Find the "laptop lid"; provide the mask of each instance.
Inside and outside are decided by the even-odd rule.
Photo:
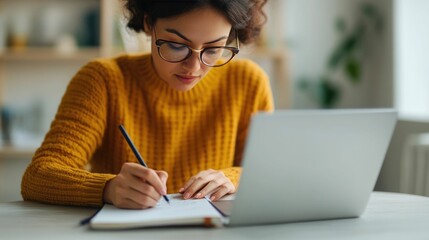
[[[394,109],[356,109],[354,110],[285,110],[272,113],[260,113],[253,116],[250,127],[243,158],[243,171],[239,188],[237,192],[229,218],[228,225],[239,225],[262,224],[342,218],[359,217],[364,211],[380,170],[396,123],[397,115]]]

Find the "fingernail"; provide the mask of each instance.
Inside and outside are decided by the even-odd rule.
[[[214,195],[213,197],[212,195],[210,198],[211,201],[214,201],[215,199]]]
[[[187,199],[190,197],[190,193],[185,193],[184,198]]]
[[[166,189],[162,189],[162,190],[158,192],[162,195],[166,195],[167,193],[166,194]]]
[[[182,193],[184,190],[184,188],[180,188],[179,193]]]
[[[201,191],[200,193],[199,193],[194,197],[199,198],[203,195],[202,194]]]

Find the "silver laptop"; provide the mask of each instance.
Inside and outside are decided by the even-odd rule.
[[[243,172],[238,190],[232,203],[227,201],[214,202],[215,206],[228,216],[227,225],[248,225],[358,217],[364,211],[380,170],[396,123],[397,113],[392,109],[357,109],[353,110],[288,110],[257,114],[252,119],[243,159]]]

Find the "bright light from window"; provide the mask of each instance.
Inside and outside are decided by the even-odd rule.
[[[429,1],[415,0],[395,0],[395,55],[396,53],[395,68],[396,79],[395,86],[396,90],[395,99],[395,103],[400,115],[408,117],[429,117],[429,16],[428,12],[429,8]]]

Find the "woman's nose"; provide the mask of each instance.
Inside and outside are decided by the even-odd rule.
[[[193,52],[191,56],[189,58],[182,62],[182,66],[188,71],[190,72],[194,72],[198,71],[201,67],[202,61],[201,63],[199,53],[197,53]]]

